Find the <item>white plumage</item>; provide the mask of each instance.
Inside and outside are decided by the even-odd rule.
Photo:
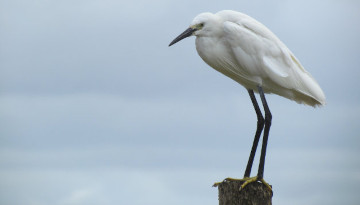
[[[228,10],[224,10],[215,14],[209,13],[202,13],[195,17],[190,26],[194,32],[190,34],[196,36],[196,48],[199,55],[208,65],[239,83],[246,88],[257,92],[257,86],[261,86],[265,93],[273,93],[301,103],[313,106],[321,105],[325,105],[325,96],[321,88],[311,75],[306,71],[291,51],[265,26],[248,15],[238,12]],[[173,40],[172,45],[183,38]]]
[[[215,14],[209,13],[203,13],[194,18],[189,28],[172,41],[169,46],[187,37],[194,35],[196,36],[196,48],[199,55],[208,65],[239,83],[247,89],[257,116],[257,127],[253,144],[244,176],[244,182],[241,186],[241,190],[248,184],[256,181],[260,181],[272,190],[271,186],[263,180],[267,143],[272,119],[272,115],[266,100],[264,93],[273,93],[295,101],[299,103],[316,106],[325,104],[325,96],[321,88],[311,75],[307,72],[289,49],[265,26],[254,19],[244,14],[233,11],[225,10]],[[264,130],[262,147],[259,164],[258,173],[256,177],[249,178],[257,147],[262,130]],[[265,116],[263,116],[254,94],[254,92],[258,92],[265,112]],[[231,178],[227,178],[226,181],[231,180],[238,180]],[[221,183],[215,183],[216,186]]]

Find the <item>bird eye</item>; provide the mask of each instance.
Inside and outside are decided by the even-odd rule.
[[[204,25],[204,23],[200,23],[200,27],[203,27]]]

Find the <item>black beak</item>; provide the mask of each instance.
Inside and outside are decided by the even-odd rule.
[[[169,45],[170,46],[178,42],[183,39],[188,37],[192,35],[196,29],[190,28],[189,28],[186,30],[173,40]]]

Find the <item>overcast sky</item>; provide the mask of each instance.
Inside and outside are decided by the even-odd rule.
[[[352,0],[315,1],[311,0],[298,1],[184,0],[180,1],[146,0],[123,1],[119,0],[0,0],[0,205],[116,205],[120,204],[151,205],[218,204],[218,191],[210,185],[227,177],[243,177],[256,126],[256,117],[246,90],[238,84],[207,66],[195,52],[194,38],[188,38],[169,48],[170,41],[187,28],[194,17],[201,12],[231,9],[246,13],[268,26],[292,51],[323,88],[327,98],[327,106],[316,109],[298,104],[278,96],[268,94],[267,99],[273,115],[264,177],[274,187],[273,205],[320,205],[357,204],[360,199],[360,120],[360,55],[360,1]],[[252,175],[257,173],[258,159],[254,164]]]

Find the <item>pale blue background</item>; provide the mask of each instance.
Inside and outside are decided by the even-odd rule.
[[[293,52],[318,81],[327,96],[327,105],[319,109],[304,106],[274,95],[267,96],[273,115],[273,120],[265,169],[265,179],[274,186],[273,205],[319,205],[358,204],[360,197],[360,137],[360,66],[360,1],[353,0],[257,1],[228,0],[224,1],[194,0],[171,1],[159,0],[150,1],[142,0],[127,1],[111,0],[0,0],[0,205],[113,205],[117,204],[150,205],[218,204],[217,189],[211,187],[212,183],[227,177],[242,177],[246,164],[256,126],[256,117],[246,90],[236,83],[208,67],[196,53],[193,37],[168,48],[169,42],[184,30],[198,13],[226,9],[238,10],[250,15],[267,25]],[[256,174],[257,160],[252,174]]]

